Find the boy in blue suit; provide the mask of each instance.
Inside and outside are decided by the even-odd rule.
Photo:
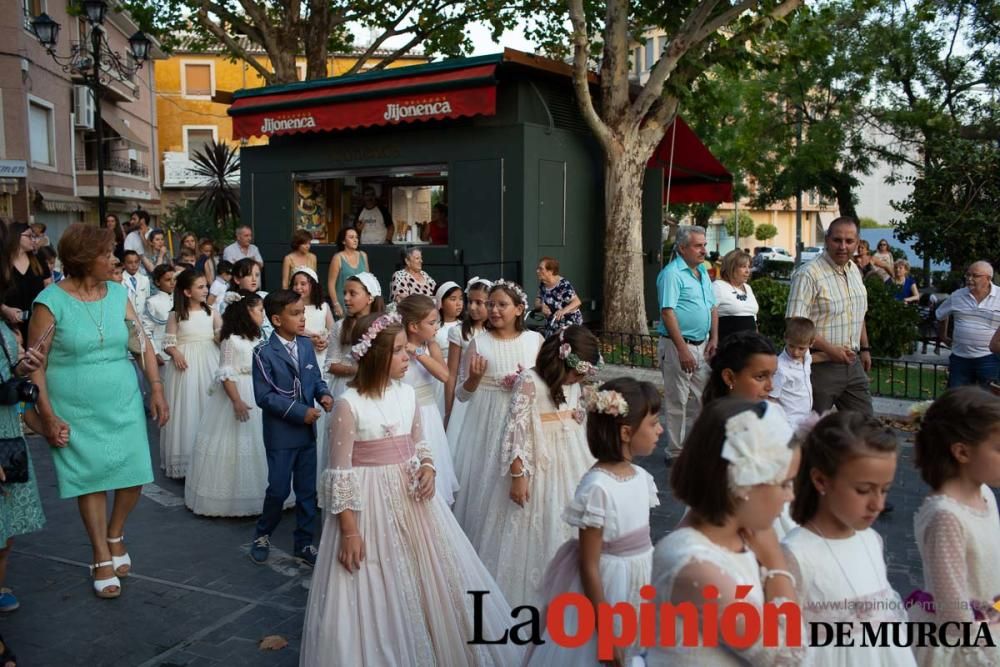
[[[313,543],[317,511],[316,424],[322,413],[314,406],[318,402],[327,413],[333,408],[333,399],[321,373],[310,339],[303,335],[305,328],[304,304],[297,293],[287,290],[280,290],[268,294],[264,301],[265,313],[275,329],[270,339],[260,344],[254,352],[253,377],[255,401],[262,410],[263,432],[268,468],[268,483],[262,513],[257,525],[249,556],[259,565],[267,561],[270,547],[269,537],[280,522],[284,503],[293,486],[296,498],[296,529],[294,535],[294,556],[309,566],[315,565],[317,551]]]

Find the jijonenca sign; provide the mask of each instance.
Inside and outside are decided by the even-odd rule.
[[[450,114],[452,111],[451,103],[447,100],[434,102],[407,104],[387,104],[384,119],[390,122],[396,122],[404,119],[427,116],[433,116],[443,114]]]
[[[312,115],[306,116],[283,119],[277,119],[269,117],[264,117],[260,130],[262,134],[269,134],[282,131],[309,129],[316,127],[316,120]]]

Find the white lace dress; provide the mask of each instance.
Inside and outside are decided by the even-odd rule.
[[[421,503],[410,496],[411,473],[421,459],[431,453],[424,439],[413,388],[393,381],[379,400],[363,397],[351,388],[336,403],[330,437],[330,467],[322,473],[320,503],[325,509],[321,543],[312,579],[302,635],[300,665],[308,667],[323,665],[414,665],[439,666],[494,665],[502,667],[520,664],[522,648],[513,644],[472,646],[466,643],[474,634],[471,590],[490,591],[483,599],[482,630],[484,637],[499,637],[511,622],[510,608],[440,496]],[[356,513],[357,529],[365,544],[365,558],[358,572],[349,573],[337,560],[341,539],[338,514],[349,509]]]
[[[453,503],[459,487],[449,449],[443,422],[435,401],[435,392],[437,387],[444,386],[419,361],[411,356],[403,382],[413,387],[421,417],[424,437],[429,444],[435,461],[436,473],[436,491],[450,507]]]
[[[268,478],[268,472],[262,432],[262,411],[255,405],[252,375],[253,351],[258,342],[234,335],[221,342],[221,363],[215,375],[216,383],[211,387],[191,457],[191,463],[185,483],[184,497],[186,506],[196,514],[208,516],[242,517],[261,514]],[[240,397],[249,408],[249,421],[241,422],[236,418],[231,402],[222,385],[227,380],[233,382]]]
[[[853,637],[860,638],[864,634],[860,621],[873,623],[908,621],[901,597],[888,582],[882,539],[876,531],[869,528],[844,539],[824,539],[806,528],[798,527],[789,532],[783,543],[788,568],[796,578],[798,598],[805,622],[854,623]],[[817,667],[914,667],[916,663],[911,649],[907,647],[862,646],[858,639],[854,647],[818,646],[810,649],[810,664]]]
[[[327,384],[332,396],[335,400],[346,391],[348,382],[354,377],[332,375],[329,371],[330,365],[335,363],[356,366],[356,362],[351,355],[351,346],[339,343],[344,319],[335,322],[329,332],[328,343],[324,359],[320,364],[323,370],[323,377]],[[319,483],[319,474],[327,467],[329,426],[332,413],[323,412],[317,424],[317,483]]]
[[[306,321],[305,336],[319,335],[328,341],[328,347],[321,352],[313,348],[317,358],[318,365],[325,381],[329,384],[331,377],[328,371],[328,365],[325,361],[329,350],[329,337],[332,327],[328,329],[328,324],[332,319],[332,314],[328,306],[325,302],[318,308],[310,304],[305,306],[305,317]],[[325,453],[327,449],[327,434],[329,422],[329,414],[324,411],[317,423],[317,474],[325,468]]]
[[[639,593],[641,587],[650,583],[653,550],[649,535],[649,509],[659,505],[655,484],[651,475],[640,467],[633,465],[634,474],[627,478],[621,478],[599,467],[594,467],[584,475],[562,516],[572,529],[602,528],[604,547],[600,557],[599,570],[605,601],[611,605],[622,602],[630,603],[637,611],[641,600]],[[578,541],[574,538],[559,549],[546,571],[544,596],[547,601],[564,592],[584,593],[579,571]],[[539,667],[598,666],[596,638],[577,649],[565,648],[553,642],[546,631],[541,645],[534,646],[526,664]],[[564,629],[568,636],[577,635],[578,619],[573,607],[564,615]],[[625,549],[615,548],[624,541],[631,542]],[[629,650],[626,660],[638,650],[634,648]]]
[[[153,295],[146,300],[145,309],[142,315],[142,321],[144,329],[153,346],[154,350],[160,358],[169,363],[169,358],[163,352],[163,344],[166,333],[166,326],[170,311],[173,309],[173,295],[161,291]]]
[[[654,552],[652,584],[656,591],[655,604],[678,603],[702,599],[702,589],[708,582],[716,585],[719,591],[718,610],[736,600],[736,586],[750,586],[752,591],[743,599],[762,610],[764,598],[759,566],[754,553],[749,548],[741,552],[734,552],[717,545],[696,529],[685,527],[670,533],[657,544]],[[648,649],[646,664],[650,667],[766,667],[778,665],[792,667],[808,664],[809,656],[805,647],[765,647],[760,636],[755,644],[747,648],[736,648],[724,644],[720,631],[718,646],[676,647],[655,646]],[[677,614],[675,632],[679,644],[684,634],[683,614]],[[779,641],[785,637],[785,617],[779,615]],[[808,637],[806,628],[802,628],[803,643]],[[698,628],[704,627],[699,616]]]
[[[449,332],[458,325],[460,333],[460,321],[454,321],[456,322],[442,323],[435,335],[435,341],[441,349],[445,365],[448,366],[448,358],[450,346],[449,341]],[[439,383],[435,388],[435,401],[443,421],[445,413],[445,387],[444,383]]]
[[[485,565],[497,579],[508,600],[514,606],[531,604],[541,608],[548,601],[541,599],[542,576],[551,558],[562,544],[576,536],[576,528],[560,518],[561,511],[569,504],[581,479],[595,462],[586,442],[585,413],[579,405],[581,390],[579,383],[563,387],[566,401],[555,407],[548,388],[533,369],[523,373],[515,389],[504,429],[500,467],[495,473],[501,478],[489,502],[489,518],[485,522],[478,551]],[[509,467],[518,457],[529,476],[529,499],[523,508],[509,499],[511,482]]]
[[[187,320],[177,321],[174,312],[167,325],[167,332],[164,337],[164,349],[174,347],[182,353],[187,364],[186,370],[178,371],[171,360],[166,363],[163,374],[164,394],[170,410],[170,418],[160,433],[161,468],[169,478],[183,478],[187,475],[192,452],[206,404],[208,389],[214,385],[219,362],[219,349],[214,339],[216,333],[221,324],[217,316],[211,315],[199,309],[191,312]]]
[[[507,388],[503,383],[505,377],[534,365],[542,340],[537,332],[525,331],[513,339],[502,340],[489,333],[479,336],[470,343],[462,362],[462,368],[456,389],[456,401],[468,402],[467,411],[458,437],[452,450],[460,489],[454,507],[455,515],[474,546],[479,550],[482,527],[489,519],[489,502],[493,495],[494,486],[507,480],[500,477],[501,439],[511,397],[512,384]],[[481,380],[476,391],[471,394],[464,389],[464,384],[469,375],[469,362],[475,352],[481,355],[487,360],[486,374]]]
[[[934,597],[933,613],[918,604],[909,608],[912,621],[955,622],[974,622],[973,608],[988,609],[1000,592],[1000,517],[994,492],[984,484],[981,491],[987,508],[980,511],[939,493],[926,498],[915,516],[915,534],[922,561],[925,591]],[[918,664],[922,667],[983,667],[1000,665],[1000,647],[928,647],[915,649]],[[989,627],[995,643],[1000,643],[1000,625],[994,624]],[[997,613],[991,612],[993,620]]]
[[[456,380],[456,395],[454,399],[446,431],[448,436],[449,448],[454,460],[457,449],[458,440],[469,403],[460,401],[457,396],[458,383]],[[466,352],[473,339],[482,333],[482,330],[474,330],[467,341],[462,336],[462,327],[458,326],[451,329],[448,333],[448,349],[453,344],[459,345],[461,349],[461,362],[465,362]]]

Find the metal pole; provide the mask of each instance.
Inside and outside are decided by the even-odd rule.
[[[103,137],[101,106],[100,59],[101,41],[100,26],[92,25],[91,30],[91,39],[94,59],[93,68],[93,74],[91,82],[91,91],[94,96],[95,110],[95,127],[97,139],[97,162],[99,225],[103,225],[107,214],[104,190]]]
[[[800,184],[796,192],[796,230],[795,253],[795,266],[800,265],[803,245],[802,240],[802,192]],[[800,150],[802,139],[802,111],[800,107],[797,113],[797,123],[796,154]]]

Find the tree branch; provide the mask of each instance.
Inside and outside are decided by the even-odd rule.
[[[260,74],[266,83],[270,84],[273,80],[275,74],[266,68],[258,59],[253,57],[240,43],[230,36],[228,32],[209,18],[207,11],[203,5],[195,14],[196,19],[203,28],[216,38],[235,56],[243,60]]]
[[[599,116],[594,106],[589,86],[588,68],[589,56],[589,39],[586,22],[586,16],[582,0],[569,0],[568,4],[571,23],[573,28],[573,83],[581,113],[603,148],[609,153],[618,148],[609,128]],[[611,2],[622,2],[625,0],[607,0]]]

